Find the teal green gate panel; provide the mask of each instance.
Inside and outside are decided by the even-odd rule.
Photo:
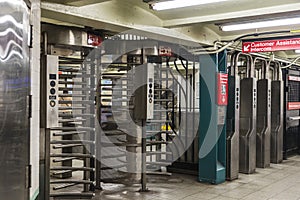
[[[200,55],[200,73],[201,71],[200,80],[200,117],[199,140],[200,147],[199,152],[199,182],[206,182],[214,184],[218,184],[225,181],[226,173],[226,128],[225,123],[228,88],[227,64],[227,55],[225,51],[218,54],[204,55]]]

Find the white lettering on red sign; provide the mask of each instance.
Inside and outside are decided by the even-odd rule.
[[[291,81],[296,81],[300,82],[300,77],[294,76],[288,76],[288,80]]]
[[[217,76],[217,104],[221,106],[226,106],[228,103],[228,74],[222,73],[218,73]]]
[[[290,110],[300,110],[300,102],[289,102],[287,106],[287,109]]]
[[[242,47],[243,54],[244,53],[265,52],[279,51],[284,50],[291,50],[300,49],[300,38],[294,38],[290,39],[272,40],[263,41],[245,42],[243,42]]]
[[[162,56],[170,56],[168,57],[172,56],[172,49],[169,47],[160,46],[159,49],[159,55]]]

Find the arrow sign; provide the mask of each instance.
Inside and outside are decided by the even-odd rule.
[[[251,45],[249,44],[250,45],[243,46],[243,52],[249,52],[249,49]]]
[[[254,41],[250,42],[244,41],[246,42],[243,41],[242,47],[243,53],[247,53],[264,52],[269,52],[287,50],[291,50],[300,49],[300,38],[290,38],[286,39],[268,40]]]

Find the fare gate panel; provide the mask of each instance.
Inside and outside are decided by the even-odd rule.
[[[283,86],[281,82],[281,72],[280,63],[276,62],[270,62],[260,57],[254,57],[250,55],[239,52],[235,52],[231,54],[231,64],[229,68],[229,102],[227,114],[227,180],[233,180],[239,176],[235,169],[237,168],[239,172],[249,174],[255,172],[255,167],[268,167],[271,162],[278,163],[282,161],[282,130],[283,124],[281,118],[283,114]],[[235,141],[233,136],[239,134],[239,142]],[[238,144],[240,149],[235,152],[234,148]],[[236,155],[240,159],[233,159]],[[236,160],[239,164],[236,168]],[[240,82],[238,78],[243,78]],[[239,130],[234,132],[237,128]],[[240,99],[239,93],[240,90]]]
[[[238,178],[239,170],[239,132],[240,98],[240,78],[238,74],[238,68],[239,58],[246,56],[239,52],[234,52],[236,53],[231,54],[231,64],[229,70],[228,102],[227,111],[226,131],[227,136],[226,139],[226,180],[233,180]]]
[[[240,152],[239,159],[240,159],[239,166],[239,172],[248,174],[254,173],[256,168],[256,99],[257,101],[256,93],[257,95],[256,78],[244,78],[240,84],[241,89],[240,112],[240,142],[239,147]]]
[[[271,100],[271,129],[271,162],[274,163],[281,163],[283,159],[283,82],[281,81],[272,81],[271,92],[272,97]]]
[[[270,74],[269,73],[270,66],[270,62],[264,59],[259,57],[255,57],[254,60],[255,74],[257,79],[259,79],[257,82],[257,114],[256,145],[256,166],[261,168],[265,168],[270,166],[270,157],[271,123],[271,81],[269,78]]]
[[[263,80],[258,80],[257,85],[257,121],[256,154],[256,166],[261,168],[265,168],[269,166],[270,166],[270,140],[271,128],[270,130],[271,124],[271,81],[268,79],[261,79]]]
[[[233,180],[238,178],[239,168],[239,105],[240,81],[238,76],[230,76],[229,79],[228,103],[227,112],[227,137],[226,141],[227,145],[227,153],[226,160],[227,158],[226,178],[229,180]]]
[[[271,155],[270,157],[271,163],[281,163],[283,160],[283,134],[284,126],[283,122],[284,108],[284,84],[282,80],[282,74],[281,63],[277,62],[271,62],[270,65],[270,69],[272,66],[273,70],[273,79],[271,83]]]

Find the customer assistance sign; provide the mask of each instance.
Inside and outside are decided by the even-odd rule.
[[[300,38],[291,38],[289,39],[283,39],[273,40],[259,41],[247,42],[243,42],[242,47],[243,53],[247,53],[264,52],[268,52],[286,50],[291,50],[300,49]]]

